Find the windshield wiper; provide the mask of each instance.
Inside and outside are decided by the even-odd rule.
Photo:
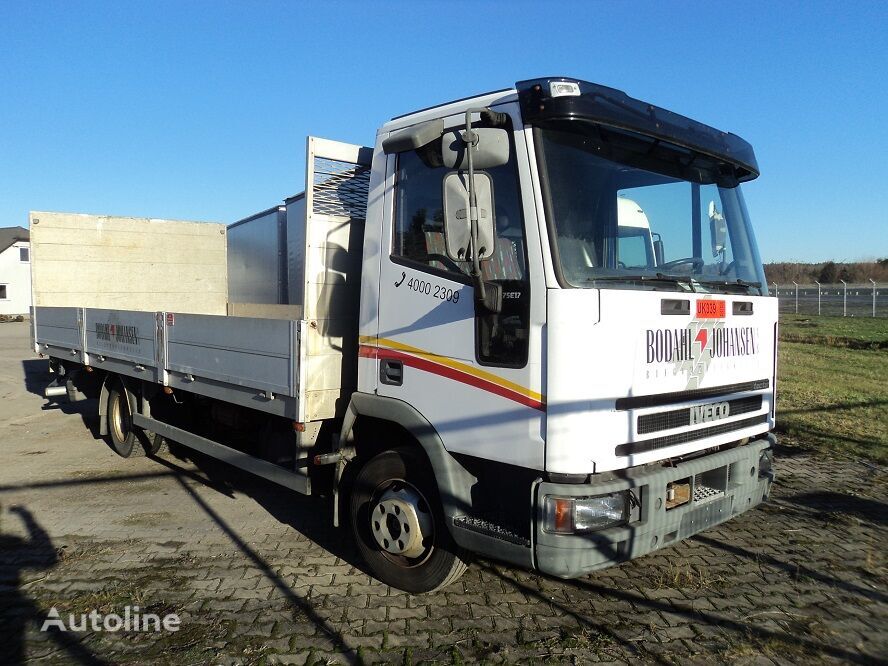
[[[604,281],[631,281],[654,282],[663,282],[675,284],[687,284],[692,292],[696,292],[694,286],[695,280],[690,276],[681,276],[669,275],[659,272],[654,275],[645,274],[625,275],[612,275],[593,277],[587,278],[587,282]]]
[[[762,282],[752,281],[747,281],[739,278],[734,280],[696,280],[700,284],[706,286],[740,287],[746,289],[747,293],[750,288],[757,288],[761,294]]]

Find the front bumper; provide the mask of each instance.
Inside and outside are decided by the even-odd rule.
[[[545,573],[564,578],[574,577],[646,554],[661,547],[673,544],[756,506],[768,497],[774,473],[759,474],[759,460],[763,451],[774,446],[775,438],[769,434],[744,446],[705,456],[670,467],[629,470],[618,478],[584,484],[561,484],[544,482],[538,485],[535,499],[536,515],[534,540],[536,568]],[[629,524],[584,534],[554,534],[544,530],[543,509],[545,496],[582,497],[601,495],[630,489],[640,501],[640,506],[634,519]],[[692,499],[686,504],[666,510],[666,490],[668,482],[692,479]],[[721,493],[708,491],[708,485],[722,486]]]

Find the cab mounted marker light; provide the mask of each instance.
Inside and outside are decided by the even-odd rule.
[[[580,88],[577,83],[571,82],[552,81],[550,84],[550,97],[581,96]]]

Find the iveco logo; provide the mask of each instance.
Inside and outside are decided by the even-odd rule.
[[[696,425],[707,422],[723,419],[730,415],[730,407],[728,402],[722,402],[705,405],[693,406],[690,409],[690,425]]]

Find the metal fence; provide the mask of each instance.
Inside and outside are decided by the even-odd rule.
[[[839,316],[870,317],[888,317],[888,286],[879,284],[871,280],[868,284],[855,283],[821,284],[800,284],[792,283],[788,285],[768,284],[772,294],[779,298],[779,312],[787,313]]]

